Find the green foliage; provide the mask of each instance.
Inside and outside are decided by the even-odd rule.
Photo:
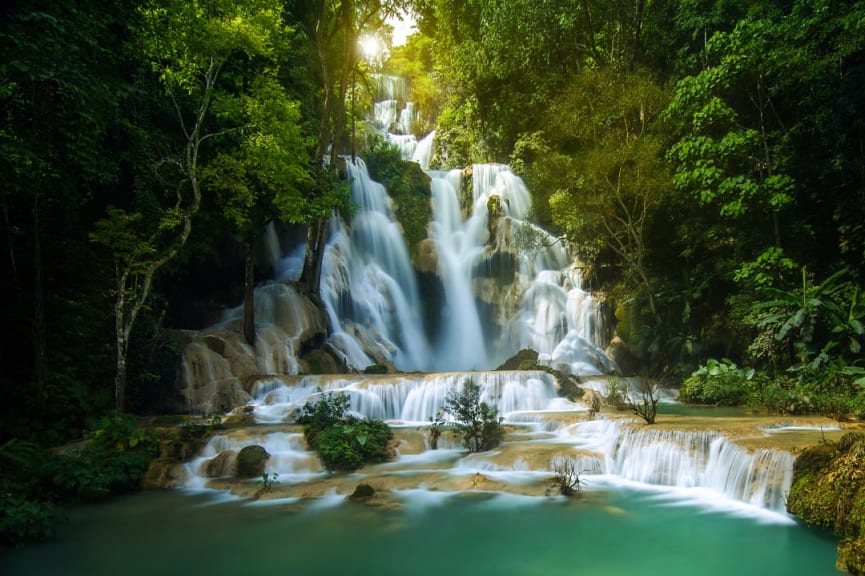
[[[89,440],[83,448],[70,454],[59,455],[53,464],[52,481],[60,497],[77,501],[100,499],[112,494],[134,491],[138,487],[151,459],[156,455],[157,439],[151,432],[138,427],[135,418],[127,417],[122,419],[106,418],[102,420],[99,427],[90,434]]]
[[[706,363],[695,371],[683,382],[679,395],[680,399],[686,402],[701,404],[735,406],[751,403],[758,391],[759,378],[755,370],[748,368],[739,368],[735,363],[728,359],[717,360],[709,359]]]
[[[264,492],[272,492],[274,485],[278,483],[279,473],[273,472],[271,473],[266,473],[262,474],[261,481],[262,486],[261,490]]]
[[[389,457],[388,447],[393,435],[389,427],[382,421],[375,419],[358,419],[348,414],[349,398],[344,392],[333,393],[320,391],[320,398],[315,402],[310,401],[305,404],[297,421],[304,426],[304,435],[309,446],[317,452],[323,464],[328,471],[353,471],[370,462],[385,462]]]
[[[363,370],[363,374],[384,374],[388,373],[388,369],[387,365],[375,363],[368,366]]]
[[[389,457],[388,448],[389,443],[393,436],[392,431],[384,422],[374,419],[365,419],[361,420],[351,418],[347,420],[338,422],[320,434],[317,439],[317,451],[327,471],[353,471],[370,462],[375,463],[387,461]]]
[[[335,393],[318,389],[319,397],[315,402],[309,401],[304,404],[296,423],[304,425],[304,434],[307,444],[315,450],[317,447],[317,438],[319,434],[348,417],[349,399],[348,395],[343,392]]]
[[[0,547],[47,538],[52,535],[55,523],[61,519],[60,503],[97,500],[113,494],[131,491],[138,488],[151,459],[156,455],[157,441],[152,433],[139,427],[133,418],[120,420],[105,418],[80,446],[59,451],[48,451],[30,442],[13,438],[0,445],[0,491],[3,495],[0,505]]]
[[[504,436],[504,429],[495,407],[491,407],[480,400],[481,388],[470,379],[464,383],[461,392],[452,391],[446,398],[444,411],[454,418],[456,424],[461,430],[465,447],[471,452],[479,452],[493,449],[500,444]]]
[[[371,177],[384,185],[393,201],[396,220],[401,224],[407,244],[413,255],[419,242],[427,237],[427,226],[432,216],[431,194],[429,177],[422,171],[417,163],[402,160],[398,147],[377,136],[370,135],[364,152],[365,161]]]
[[[769,299],[753,304],[754,322],[760,333],[771,335],[780,351],[770,350],[770,354],[778,355],[788,349],[801,365],[810,364],[814,370],[834,358],[854,360],[858,358],[865,338],[865,307],[859,286],[841,280],[849,273],[846,269],[834,273],[818,284],[807,273],[802,266],[800,289],[784,290],[770,286],[763,288],[762,294]]]

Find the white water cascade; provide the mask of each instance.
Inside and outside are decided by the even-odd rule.
[[[433,219],[431,236],[435,242],[446,299],[442,334],[436,349],[440,351],[436,356],[443,369],[475,369],[496,365],[519,349],[530,348],[539,352],[541,360],[568,373],[593,374],[613,371],[615,366],[603,351],[609,336],[599,301],[581,287],[580,270],[575,267],[565,247],[557,239],[525,220],[531,209],[531,197],[522,180],[506,166],[497,164],[477,164],[472,167],[472,197],[467,209],[459,197],[463,175],[462,171],[432,172]],[[486,304],[488,318],[481,318],[477,300]],[[528,249],[521,245],[520,236],[536,239]],[[476,342],[468,352],[465,342]]]
[[[322,295],[330,321],[332,343],[344,356],[347,365],[359,370],[373,363],[391,361],[400,370],[425,370],[428,366],[429,352],[420,314],[421,306],[414,273],[400,226],[393,220],[391,201],[382,185],[371,180],[362,159],[346,159],[347,172],[352,182],[352,200],[357,210],[349,224],[334,215],[331,221],[331,239],[326,249],[322,271]]]
[[[684,431],[642,426],[626,419],[586,419],[586,407],[559,397],[555,380],[543,371],[493,372],[373,376],[347,375],[285,377],[259,380],[253,390],[254,399],[250,403],[257,423],[269,425],[260,432],[239,430],[213,436],[202,454],[187,466],[189,487],[203,488],[208,478],[228,476],[236,452],[245,445],[261,444],[271,456],[266,468],[288,483],[303,483],[325,475],[313,453],[308,451],[298,428],[286,429],[282,426],[293,421],[306,401],[316,400],[321,392],[344,392],[349,398],[351,412],[359,417],[383,419],[409,436],[419,433],[445,407],[447,395],[460,391],[469,378],[481,387],[481,400],[496,407],[507,423],[524,432],[516,433],[497,451],[466,455],[452,439],[442,442],[436,452],[425,443],[418,449],[402,443],[405,455],[398,454],[388,469],[428,462],[434,465],[435,473],[458,477],[482,472],[506,482],[545,481],[559,461],[571,460],[588,486],[628,485],[638,489],[658,490],[673,501],[695,502],[710,508],[759,516],[771,511],[774,520],[784,520],[785,498],[792,481],[793,456],[786,451],[764,448],[749,451],[716,431]],[[440,466],[443,458],[452,464],[446,470]],[[516,456],[502,458],[511,449]]]
[[[625,480],[648,485],[688,489],[703,489],[735,501],[778,512],[785,511],[785,498],[792,482],[793,456],[784,450],[760,449],[751,452],[735,444],[717,432],[693,432],[630,426],[622,421],[594,420],[575,424],[561,433],[563,437],[571,439],[581,454],[593,454],[597,459],[594,465],[582,458],[581,466],[596,473],[612,475]],[[704,499],[712,498],[703,494]]]

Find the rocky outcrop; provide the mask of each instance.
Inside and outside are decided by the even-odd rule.
[[[324,343],[327,325],[323,311],[306,296],[300,293],[290,284],[275,282],[257,288],[255,297],[256,333],[255,346],[251,346],[244,340],[240,327],[242,306],[229,311],[224,321],[215,327],[192,335],[184,348],[181,394],[187,399],[189,410],[200,413],[227,412],[249,401],[251,388],[257,376],[265,374],[296,374],[309,366],[301,366],[298,357],[317,342]],[[329,363],[321,369],[339,371],[338,367]]]
[[[865,433],[848,433],[836,444],[822,444],[805,449],[795,461],[793,483],[787,499],[787,508],[789,512],[798,516],[809,525],[824,528],[832,531],[841,538],[838,548],[837,568],[855,575],[865,574]]]
[[[637,374],[639,368],[639,364],[637,358],[633,354],[627,344],[619,335],[615,335],[605,350],[606,354],[614,361],[619,368],[621,373],[625,375]]]

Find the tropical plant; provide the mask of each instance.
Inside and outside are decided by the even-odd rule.
[[[348,413],[349,397],[345,392],[324,392],[320,390],[318,400],[314,402],[310,401],[305,404],[297,421],[304,425],[304,435],[309,446],[317,452],[323,464],[328,471],[352,471],[369,462],[385,462],[390,456],[388,447],[393,435],[389,427],[381,420],[373,419],[358,419]]]
[[[785,290],[768,286],[762,290],[769,299],[754,305],[754,309],[759,312],[757,327],[772,334],[777,343],[791,347],[799,364],[813,362],[816,369],[837,350],[857,355],[861,348],[861,341],[864,333],[862,320],[865,316],[865,306],[861,300],[858,286],[853,289],[849,304],[844,304],[844,293],[850,291],[850,284],[840,281],[849,273],[846,268],[834,273],[818,284],[813,283],[804,265],[801,270],[801,288],[792,290]]]
[[[689,376],[683,383],[679,392],[679,397],[682,401],[699,404],[735,406],[747,404],[753,401],[758,390],[759,377],[753,368],[739,368],[731,359],[709,359]]]

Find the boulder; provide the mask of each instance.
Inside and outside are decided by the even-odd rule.
[[[260,445],[250,445],[241,449],[237,455],[235,466],[235,476],[239,478],[252,478],[261,477],[265,472],[266,461],[270,458],[270,454]]]

